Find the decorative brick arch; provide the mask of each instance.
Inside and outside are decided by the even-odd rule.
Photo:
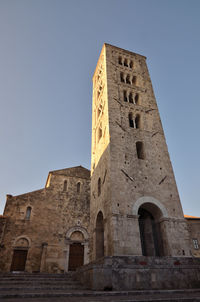
[[[31,241],[28,236],[24,235],[20,235],[22,236],[18,236],[15,240],[13,246],[14,247],[18,246],[17,245],[17,243],[20,239],[24,239],[27,240],[28,244],[27,248],[30,248],[31,244]]]
[[[72,234],[72,233],[77,232],[81,232],[83,235],[85,240],[88,240],[89,239],[89,235],[86,229],[82,227],[78,226],[73,226],[75,227],[71,227],[67,232],[66,235],[66,239],[70,239],[70,238]]]
[[[135,203],[133,207],[133,215],[138,215],[138,211],[141,206],[146,203],[152,204],[156,206],[160,209],[161,212],[163,217],[168,218],[168,214],[166,209],[159,201],[154,198],[150,196],[142,196],[144,197],[140,197]]]
[[[70,248],[71,250],[70,246],[75,243],[75,245],[77,241],[75,240],[76,241],[71,240],[71,237],[74,232],[80,232],[83,236],[84,239],[78,244],[81,244],[84,248],[83,263],[84,265],[88,263],[89,263],[89,235],[86,229],[82,227],[77,225],[77,226],[72,227],[69,229],[68,230],[66,234],[66,239],[65,241],[66,247],[64,250],[66,262],[65,260],[65,272],[67,272],[69,268],[69,262]]]

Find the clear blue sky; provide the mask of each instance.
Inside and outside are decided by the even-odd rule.
[[[200,175],[200,124],[199,120],[200,104],[200,1],[187,0],[68,0],[0,0],[0,147],[0,213],[2,213],[7,194],[17,195],[44,187],[48,171],[79,165],[90,168],[92,88],[92,77],[102,45],[106,42],[147,56],[147,61],[164,129],[182,203],[185,214],[200,216],[200,199],[199,195]]]

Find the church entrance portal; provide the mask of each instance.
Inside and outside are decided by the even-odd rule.
[[[84,263],[84,246],[80,243],[74,243],[70,245],[69,258],[69,271],[73,271],[77,268],[83,265]]]
[[[162,233],[161,235],[160,226],[158,219],[160,215],[158,215],[159,213],[158,209],[156,209],[154,205],[146,204],[145,206],[145,204],[140,207],[138,212],[139,216],[139,224],[141,241],[142,253],[145,256],[163,256]]]
[[[96,225],[96,259],[100,258],[104,256],[104,230],[103,215],[101,211],[100,211],[97,216]]]
[[[11,267],[11,271],[24,271],[25,269],[26,262],[27,256],[27,250],[14,250],[13,255],[13,257]]]

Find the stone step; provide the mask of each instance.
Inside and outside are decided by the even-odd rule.
[[[32,274],[28,275],[30,274],[21,274],[17,275],[19,274],[4,275],[0,274],[0,279],[4,279],[21,278],[28,278],[35,279],[40,278],[61,279],[72,279],[73,277],[73,275],[64,274],[62,275],[47,275],[35,274],[37,275]]]
[[[17,286],[17,285],[14,287],[6,286],[0,287],[0,293],[7,291],[11,292],[18,291],[24,292],[35,291],[50,291],[54,290],[59,291],[67,291],[72,289],[75,290],[84,290],[84,287],[80,285],[76,285],[70,284],[72,285],[54,286],[56,285],[51,286],[47,285],[42,286],[34,285],[28,285],[25,287]]]
[[[43,298],[49,298],[48,300],[58,297],[61,298],[66,298],[66,302],[70,301],[70,297],[77,298],[77,302],[81,300],[86,299],[83,301],[108,301],[112,302],[121,301],[128,302],[141,301],[139,302],[146,301],[155,301],[170,302],[177,301],[182,302],[200,301],[200,295],[199,290],[173,290],[165,291],[167,290],[159,291],[154,290],[148,291],[133,291],[107,292],[103,291],[99,292],[91,291],[84,290],[84,291],[77,290],[73,291],[74,290],[68,291],[59,291],[51,289],[53,290],[43,291],[45,290],[34,292],[36,291],[28,292],[15,292],[13,293],[9,291],[7,292],[0,292],[0,299],[11,299],[38,298],[36,299]],[[67,296],[69,299],[68,301]]]
[[[22,285],[35,284],[33,285],[40,284],[49,284],[56,285],[58,284],[63,285],[80,284],[78,281],[69,280],[65,280],[59,281],[55,280],[51,281],[53,280],[23,280],[14,280],[10,282],[5,281],[1,281],[0,283],[0,287],[6,285],[14,286],[15,285]]]

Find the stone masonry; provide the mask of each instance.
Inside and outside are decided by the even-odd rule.
[[[200,254],[199,250],[200,234],[200,217],[184,217],[170,159],[145,57],[141,55],[104,43],[93,77],[92,133],[91,172],[81,166],[58,170],[49,172],[45,188],[16,196],[8,195],[3,216],[0,216],[0,272],[18,271],[52,273],[62,273],[82,267],[79,271],[79,278],[82,283],[94,289],[114,288],[119,289],[142,289],[145,283],[147,288],[170,287],[168,280],[175,274],[181,275],[181,286],[188,286],[187,275],[188,268],[198,281],[200,277],[197,268]],[[162,276],[161,283],[154,283]],[[170,286],[177,286],[174,279]]]

